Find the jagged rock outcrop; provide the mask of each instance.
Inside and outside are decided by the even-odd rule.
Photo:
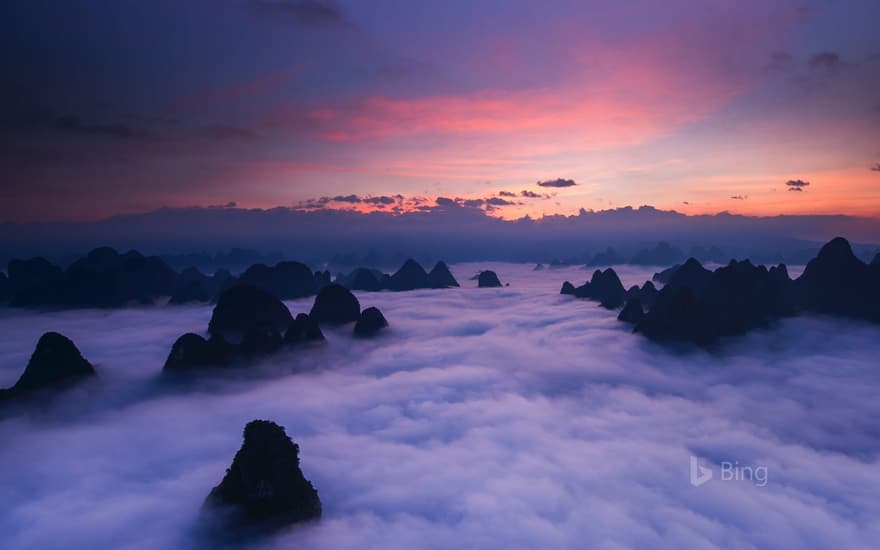
[[[874,269],[855,256],[848,241],[842,238],[837,237],[822,247],[817,256],[808,263],[803,273],[795,282],[795,290],[799,302],[804,310],[823,314],[837,315],[880,322],[880,282]]]
[[[651,281],[646,281],[641,287],[634,285],[627,290],[625,296],[625,300],[638,299],[641,305],[648,309],[652,308],[659,293],[659,292]]]
[[[282,261],[271,267],[263,264],[255,264],[248,268],[239,278],[242,283],[251,285],[262,289],[284,300],[304,297],[314,295],[319,289],[318,282],[324,278],[323,272],[318,279],[308,266],[299,262],[291,261]]]
[[[477,279],[479,288],[490,288],[501,287],[503,286],[495,272],[490,270],[486,270],[480,272]]]
[[[708,284],[712,277],[712,272],[706,269],[695,258],[689,258],[686,262],[677,268],[668,279],[663,288],[680,288],[687,287],[699,293]]]
[[[354,334],[359,337],[368,337],[376,335],[380,331],[388,326],[387,320],[378,308],[374,307],[369,307],[362,312],[357,320],[354,329]]]
[[[634,324],[641,322],[645,314],[641,302],[638,298],[632,298],[627,300],[624,307],[618,316],[618,320],[629,323]]]
[[[336,282],[352,290],[376,291],[380,290],[403,291],[432,288],[436,289],[460,286],[444,261],[437,262],[429,274],[420,264],[412,259],[407,259],[398,271],[391,275],[385,274],[375,269],[363,268],[356,269],[347,275],[341,274],[336,278]]]
[[[129,303],[149,304],[159,297],[171,295],[178,284],[178,274],[158,257],[146,257],[136,251],[120,254],[110,247],[102,247],[93,250],[83,257],[75,261],[65,270],[42,258],[33,258],[29,260],[11,260],[8,265],[10,286],[10,305],[20,307],[43,306],[66,307],[92,307],[107,308],[124,306]]]
[[[66,337],[56,332],[47,332],[42,335],[24,371],[14,386],[0,393],[0,398],[13,398],[33,391],[61,389],[96,374],[93,366],[82,355],[74,343]]]
[[[431,288],[438,289],[454,287],[459,287],[459,284],[450,271],[446,263],[439,260],[428,274],[428,284]]]
[[[629,262],[636,265],[667,265],[680,262],[684,255],[682,251],[672,246],[665,242],[660,242],[654,248],[639,250]]]
[[[295,345],[308,342],[320,342],[326,340],[318,323],[311,317],[307,314],[301,313],[289,324],[283,340],[284,345]]]
[[[234,333],[242,336],[245,332],[262,329],[273,329],[279,332],[286,329],[293,318],[287,308],[277,297],[262,289],[251,285],[243,284],[238,284],[225,290],[220,296],[212,314],[208,329],[211,334],[223,334]]]
[[[103,247],[92,251],[84,258],[78,260],[69,266],[65,272],[64,292],[66,299],[64,305],[74,307],[99,307],[103,308],[120,307],[132,302],[146,305],[161,296],[168,296],[172,294],[177,282],[177,273],[158,257],[146,257],[134,250],[120,255],[113,248]]]
[[[845,239],[838,237],[827,243],[809,263],[801,276],[793,282],[784,264],[769,268],[754,265],[749,261],[731,261],[728,265],[712,271],[707,270],[694,258],[654,276],[655,280],[665,280],[666,284],[658,293],[649,281],[642,288],[633,287],[625,293],[628,304],[618,317],[622,320],[636,323],[635,331],[660,342],[688,342],[703,346],[712,345],[721,338],[741,335],[755,328],[766,327],[778,319],[802,313],[813,313],[842,316],[880,323],[880,268],[865,263],[854,254],[850,245]],[[601,295],[595,282],[598,271],[593,281],[577,288],[566,282],[560,293],[601,300]],[[604,287],[613,297],[620,291],[610,278],[604,277]],[[639,309],[644,315],[637,321]],[[645,304],[653,298],[653,305]]]
[[[216,523],[223,525],[223,529],[260,535],[295,523],[320,519],[322,507],[317,491],[300,470],[299,446],[291,440],[282,426],[268,420],[253,420],[244,428],[244,440],[220,484],[212,489],[204,504],[205,511],[210,514],[219,514]]]
[[[687,341],[706,346],[723,337],[742,334],[754,328],[763,327],[781,317],[794,314],[795,308],[791,284],[784,266],[769,270],[762,266],[755,266],[748,261],[734,262],[711,273],[705,270],[692,258],[680,269],[660,292],[655,303],[635,329],[652,339],[663,341]]]
[[[597,253],[584,264],[589,267],[608,266],[617,265],[626,263],[626,259],[610,246],[605,251]]]
[[[360,304],[357,298],[345,287],[335,283],[331,283],[323,288],[317,295],[309,316],[318,323],[341,324],[357,321],[360,314]]]
[[[233,347],[224,340],[222,336],[213,336],[208,340],[199,335],[192,333],[186,333],[176,340],[163,367],[164,372],[185,372],[197,368],[223,366],[230,364],[234,360],[235,351]]]
[[[580,298],[587,298],[599,301],[602,306],[609,309],[615,309],[623,305],[626,292],[619,278],[616,273],[611,267],[603,271],[598,269],[594,272],[590,281],[579,287],[573,287],[570,282],[566,281],[563,285],[560,294],[570,294]]]

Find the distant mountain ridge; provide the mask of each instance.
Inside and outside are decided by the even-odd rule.
[[[655,275],[653,279],[666,283],[657,294],[647,281],[642,288],[634,287],[624,295],[622,286],[613,269],[595,272],[591,281],[578,288],[565,281],[560,293],[599,301],[603,306],[613,309],[625,304],[619,319],[635,324],[634,331],[660,342],[689,342],[702,346],[712,345],[722,338],[740,335],[754,329],[768,326],[776,320],[804,313],[841,316],[880,324],[880,262],[867,263],[856,257],[847,239],[837,237],[825,244],[797,279],[792,280],[784,263],[770,268],[750,262],[731,260],[729,264],[712,271],[706,269],[694,258]]]
[[[330,262],[343,267],[390,265],[398,265],[404,258],[443,258],[452,262],[489,260],[551,263],[554,258],[578,258],[584,264],[610,246],[628,262],[640,251],[663,243],[709,262],[727,261],[731,258],[748,258],[760,262],[783,261],[802,264],[815,255],[821,243],[840,233],[865,246],[855,250],[869,261],[880,244],[880,219],[840,215],[791,215],[755,217],[726,213],[692,216],[648,206],[581,212],[568,216],[558,215],[510,220],[492,217],[483,210],[439,203],[421,211],[396,214],[377,212],[367,214],[340,210],[305,211],[295,208],[246,209],[242,208],[165,208],[146,213],[123,215],[96,221],[0,224],[0,258],[39,254],[53,257],[105,245],[162,253],[175,258],[175,266],[196,265],[207,268],[214,256],[193,258],[191,263],[180,258],[195,250],[252,249],[265,258],[236,264],[241,267],[255,263],[272,263],[283,258],[295,258],[314,265]],[[806,250],[802,262],[794,262],[793,256]],[[725,251],[724,258],[718,257],[712,247]]]

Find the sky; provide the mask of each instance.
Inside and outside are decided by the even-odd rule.
[[[36,1],[4,3],[0,25],[4,85],[0,91],[0,222],[92,220],[162,208],[235,204],[244,208],[352,209],[403,213],[441,198],[468,200],[491,215],[510,219],[645,205],[694,215],[727,211],[749,215],[834,214],[880,217],[880,38],[876,30],[880,4],[872,0],[567,2],[489,1],[201,0],[185,1],[84,0],[80,2]],[[352,195],[374,202],[344,200]]]
[[[326,344],[284,353],[229,374],[209,373],[183,387],[159,383],[160,369],[176,337],[187,331],[204,332],[211,314],[210,305],[57,312],[7,311],[0,313],[0,387],[15,382],[43,330],[57,330],[70,337],[98,370],[98,377],[27,414],[0,418],[0,498],[0,523],[6,548],[123,548],[128,550],[198,548],[189,537],[207,493],[220,481],[240,446],[243,425],[256,418],[276,420],[300,447],[301,468],[322,499],[323,515],[319,523],[262,540],[247,548],[737,548],[875,548],[880,531],[880,444],[877,358],[880,328],[842,319],[797,317],[726,343],[721,351],[678,354],[630,333],[614,312],[558,292],[563,279],[581,283],[589,274],[575,267],[537,272],[522,264],[483,263],[451,266],[462,288],[392,293],[356,293],[363,307],[378,306],[391,323],[387,332],[375,340],[353,339],[350,326],[325,328]],[[469,276],[482,268],[494,269],[509,288],[479,290]],[[723,462],[767,470],[765,479],[723,479]],[[713,471],[714,479],[697,488],[689,483],[690,456]],[[620,269],[624,284],[642,284],[652,270]],[[308,311],[314,298],[286,302],[293,313]]]

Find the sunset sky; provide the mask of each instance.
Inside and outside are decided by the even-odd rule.
[[[728,211],[745,214],[832,213],[880,216],[880,3],[875,0],[561,2],[384,0],[323,2],[316,0],[154,1],[123,0],[60,2],[35,0],[2,7],[3,86],[0,90],[0,166],[0,221],[85,220],[164,207],[236,203],[240,207],[358,208],[403,211],[444,198],[461,199],[507,219],[647,204],[691,214]]]

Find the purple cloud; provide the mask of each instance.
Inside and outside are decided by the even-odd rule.
[[[788,180],[785,184],[788,188],[789,191],[796,191],[800,192],[810,185],[810,182],[805,181],[799,179],[795,180]]]
[[[536,183],[538,186],[545,187],[562,188],[575,186],[577,185],[574,180],[570,179],[556,178],[558,179],[543,181],[539,181]]]

